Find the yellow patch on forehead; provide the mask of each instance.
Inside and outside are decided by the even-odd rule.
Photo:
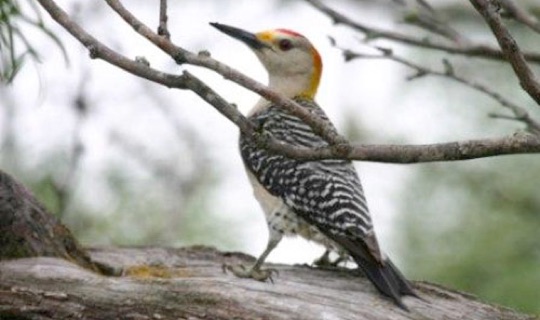
[[[271,41],[276,37],[276,33],[274,31],[268,30],[270,31],[264,31],[257,33],[256,32],[256,36],[259,40],[264,41]]]
[[[269,30],[256,33],[256,37],[260,40],[265,41],[272,41],[280,35],[283,36],[297,38],[304,38],[304,36],[294,31],[286,29],[277,29],[273,30]]]

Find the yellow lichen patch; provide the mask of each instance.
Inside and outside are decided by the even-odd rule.
[[[151,278],[160,278],[167,279],[174,278],[189,277],[190,273],[186,269],[174,268],[162,266],[140,265],[127,267],[123,271],[123,275],[125,276],[144,279]]]

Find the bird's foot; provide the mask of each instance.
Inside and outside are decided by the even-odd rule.
[[[248,268],[241,264],[235,265],[231,265],[223,264],[222,267],[223,272],[226,273],[229,271],[239,278],[249,278],[264,282],[268,280],[273,283],[273,277],[272,279],[273,274],[277,275],[279,274],[278,270],[270,268],[266,269],[256,268],[252,267]]]
[[[312,265],[316,267],[323,268],[335,268],[339,267],[339,264],[343,262],[347,262],[348,261],[348,257],[344,255],[340,255],[339,257],[334,260],[330,259],[330,253],[329,251],[325,251],[322,256],[317,259],[313,261]]]
[[[312,265],[316,267],[327,267],[332,266],[332,262],[330,259],[329,255],[329,251],[325,251],[322,256],[318,258],[313,261]]]

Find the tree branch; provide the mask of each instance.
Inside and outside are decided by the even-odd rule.
[[[170,39],[170,34],[168,30],[167,23],[168,18],[167,15],[167,0],[160,0],[160,13],[159,20],[158,35],[163,36],[168,39]]]
[[[172,57],[179,63],[190,64],[208,68],[257,93],[269,100],[286,108],[316,129],[321,134],[327,132],[327,139],[336,142],[327,147],[314,149],[301,148],[284,144],[261,132],[252,124],[232,105],[227,102],[209,87],[186,70],[179,76],[165,73],[151,68],[146,64],[130,60],[112,50],[87,33],[77,24],[52,0],[38,0],[51,16],[86,47],[89,49],[91,58],[100,58],[130,73],[171,88],[188,89],[194,92],[235,124],[245,134],[253,138],[256,142],[272,151],[294,158],[305,160],[326,159],[342,159],[398,163],[409,163],[462,160],[507,154],[540,153],[540,137],[523,133],[495,139],[485,139],[427,145],[356,145],[352,147],[340,136],[331,136],[331,131],[319,118],[315,117],[291,100],[274,93],[265,86],[243,75],[237,71],[211,58],[206,54],[194,54],[175,45],[166,38],[155,33],[132,15],[116,0],[106,0],[116,12],[139,33]]]
[[[352,160],[360,160],[393,163],[410,163],[444,161],[463,160],[508,154],[527,153],[540,153],[540,140],[536,136],[525,133],[518,133],[511,136],[494,139],[484,139],[425,145],[364,145],[358,144],[352,145],[350,151],[344,155],[342,150],[337,150],[338,146],[333,146],[315,149],[299,147],[291,148],[287,145],[279,142],[267,135],[259,133],[254,126],[233,107],[224,100],[200,80],[185,71],[184,74],[189,76],[186,86],[206,101],[214,106],[219,105],[218,110],[241,129],[244,133],[257,136],[257,140],[270,150],[278,152],[292,158],[307,160],[330,159],[337,159],[344,158]]]
[[[282,153],[288,156],[297,159],[311,160],[328,159],[347,159],[351,160],[406,164],[445,161],[467,160],[495,156],[513,154],[540,153],[540,140],[534,135],[523,132],[519,132],[512,135],[499,138],[470,140],[466,141],[458,141],[434,144],[416,145],[374,145],[352,144],[350,151],[346,156],[342,156],[331,147],[315,149],[304,148],[299,147]]]
[[[538,19],[516,4],[515,1],[509,0],[499,0],[499,2],[504,9],[505,10],[504,15],[510,17],[526,26],[535,32],[540,33],[540,22]]]
[[[470,42],[459,31],[451,27],[449,23],[439,15],[436,12],[426,1],[416,1],[414,9],[404,15],[403,21],[408,24],[416,26],[427,32],[440,36],[449,40],[458,45],[462,45]]]
[[[484,0],[470,0],[475,9],[481,14],[491,29],[499,44],[503,52],[506,59],[511,65],[520,82],[521,87],[540,105],[540,85],[535,75],[529,67],[525,56],[521,51],[516,41],[505,27],[498,11],[498,7],[494,1]]]
[[[258,94],[268,100],[284,108],[300,118],[329,143],[331,144],[348,145],[347,140],[328,127],[324,121],[311,113],[293,100],[285,97],[272,91],[266,86],[246,76],[234,69],[218,61],[213,59],[207,54],[194,54],[173,44],[173,43],[155,33],[141,21],[132,14],[117,0],[105,0],[115,12],[138,33],[157,46],[172,57],[177,63],[181,64],[185,63],[202,67],[209,69],[242,86]]]
[[[535,316],[525,314],[500,306],[488,304],[468,294],[425,282],[413,282],[414,288],[423,299],[407,297],[403,298],[412,312],[405,312],[393,306],[378,294],[366,279],[353,270],[338,268],[327,270],[298,265],[292,266],[273,264],[267,266],[279,271],[279,276],[274,284],[257,282],[251,279],[242,279],[223,273],[221,267],[223,263],[252,263],[254,258],[240,253],[219,251],[211,247],[195,246],[182,248],[147,247],[143,248],[103,248],[90,250],[91,258],[116,270],[124,270],[121,277],[105,277],[90,272],[64,260],[45,257],[0,261],[0,319],[83,319],[90,320],[113,319],[181,319],[200,320],[261,319],[284,320],[360,319],[383,320],[416,320],[423,319],[438,320],[461,319],[490,320],[496,319],[515,320],[534,320]]]
[[[56,5],[55,1],[49,0],[39,0],[40,3],[52,17],[56,21],[85,46],[89,51],[91,59],[99,58],[130,73],[154,82],[165,85],[170,88],[184,88],[182,80],[180,76],[165,73],[151,68],[144,64],[127,58],[111,49],[89,34],[68,16],[66,12]]]
[[[253,257],[240,253],[219,251],[213,248],[198,246],[182,248],[106,248],[85,250],[65,227],[36,200],[25,187],[0,170],[0,319],[85,319],[90,320],[113,319],[284,319],[357,319],[402,320],[424,319],[439,320],[473,318],[477,320],[505,319],[510,320],[534,320],[533,316],[524,314],[502,307],[482,302],[468,294],[420,281],[410,281],[420,298],[403,297],[411,312],[405,312],[380,295],[360,271],[346,268],[314,268],[304,265],[267,265],[280,273],[274,284],[235,277],[222,271],[222,264],[253,264]]]
[[[70,261],[95,272],[104,272],[109,270],[102,269],[100,265],[91,260],[86,252],[72,234],[70,230],[63,225],[58,218],[49,213],[36,199],[26,187],[4,172],[0,170],[0,261],[5,260],[40,256],[57,257]]]
[[[401,33],[388,31],[370,26],[356,21],[330,8],[318,0],[304,0],[320,11],[332,19],[335,24],[343,24],[366,35],[366,40],[370,40],[378,38],[382,38],[421,48],[443,51],[448,53],[494,60],[505,60],[505,56],[503,52],[497,48],[486,45],[474,45],[470,44],[450,45],[430,41],[425,39],[412,36]],[[535,63],[540,63],[540,54],[533,52],[523,53],[528,61]]]
[[[530,116],[526,109],[514,103],[500,94],[485,85],[458,75],[456,73],[448,60],[442,59],[445,66],[445,71],[438,71],[421,65],[396,55],[390,49],[374,47],[382,53],[378,55],[359,53],[346,49],[341,49],[346,61],[350,61],[354,59],[384,59],[396,62],[406,66],[416,71],[416,73],[406,78],[409,80],[414,80],[429,75],[441,77],[460,83],[490,97],[496,101],[502,106],[510,110],[516,116],[511,119],[523,122],[527,125],[528,130],[535,134],[540,135],[540,123]]]

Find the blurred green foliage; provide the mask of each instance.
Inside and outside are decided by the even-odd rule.
[[[540,197],[538,191],[538,178],[540,174],[540,162],[537,156],[513,156],[495,159],[484,159],[459,163],[448,163],[424,165],[418,168],[418,173],[412,180],[403,196],[402,214],[398,223],[402,238],[402,257],[412,278],[429,280],[472,293],[484,299],[529,312],[540,313]]]
[[[65,186],[68,190],[63,190],[62,177],[66,175],[62,170],[65,157],[53,154],[33,168],[24,167],[20,165],[8,169],[11,174],[29,187],[41,203],[53,214],[60,215],[63,221],[83,244],[88,246],[113,245],[149,245],[178,246],[195,244],[218,245],[222,248],[231,248],[237,245],[234,226],[224,221],[212,205],[214,187],[219,181],[214,171],[209,168],[199,168],[203,174],[197,174],[197,181],[190,181],[179,175],[175,181],[188,188],[182,190],[182,186],[172,187],[171,183],[162,177],[154,175],[141,177],[128,169],[113,165],[104,173],[106,185],[96,193],[104,193],[103,203],[93,204],[91,199],[96,194],[84,194],[78,190],[81,185],[75,182]],[[1,157],[2,169],[6,169]],[[84,175],[84,168],[78,175]],[[132,161],[126,157],[126,162]],[[142,170],[153,170],[146,168]]]
[[[438,283],[477,295],[482,299],[530,313],[540,314],[540,195],[538,189],[540,174],[540,158],[536,155],[515,155],[459,162],[425,164],[412,168],[415,172],[408,180],[401,196],[400,213],[395,222],[401,259],[410,278]],[[448,117],[455,117],[459,113],[462,124],[456,121],[453,134],[470,131],[479,136],[504,135],[524,126],[515,122],[498,122],[485,116],[490,112],[502,113],[498,104],[465,87],[455,88],[451,81],[444,81],[444,86],[436,87],[432,85],[418,89],[440,94],[444,104],[455,112]],[[457,72],[481,83],[489,84],[490,88],[525,107],[532,104],[518,86],[515,75],[487,62],[451,57]],[[481,34],[485,26],[466,5],[457,1],[448,3],[438,11],[449,21],[460,23],[469,35]],[[510,24],[512,33],[523,47],[537,49],[538,35],[520,25]],[[432,57],[435,53],[421,53],[411,49],[411,56]],[[534,105],[528,111],[534,116],[539,115]],[[524,1],[523,7],[532,6],[534,1]],[[411,90],[411,86],[404,86],[403,91]]]

